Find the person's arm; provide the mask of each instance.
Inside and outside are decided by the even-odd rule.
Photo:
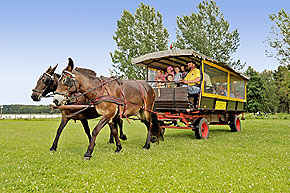
[[[188,84],[200,82],[200,77],[195,78],[197,79],[191,80],[184,80],[183,82],[186,84]]]

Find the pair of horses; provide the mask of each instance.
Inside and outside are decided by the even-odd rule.
[[[62,110],[62,120],[57,132],[57,134],[50,150],[56,150],[60,134],[67,123],[70,119],[81,120],[82,123],[90,143],[88,147],[87,151],[84,155],[85,159],[90,159],[95,145],[96,138],[102,128],[107,124],[108,124],[111,130],[110,142],[112,142],[112,137],[114,137],[116,144],[116,152],[120,152],[122,148],[118,135],[117,126],[118,124],[120,128],[120,138],[124,140],[126,137],[122,131],[122,121],[121,117],[129,117],[136,114],[140,120],[146,125],[148,131],[144,149],[150,149],[150,141],[154,142],[160,138],[158,137],[163,135],[159,126],[156,114],[152,111],[155,100],[155,95],[154,91],[150,85],[144,81],[115,79],[103,77],[96,77],[96,73],[91,70],[80,68],[74,68],[73,60],[69,58],[68,66],[63,70],[61,76],[55,73],[56,66],[53,68],[50,67],[39,79],[35,88],[31,96],[33,100],[38,101],[49,93],[54,91],[54,103],[58,106],[76,102],[86,104],[90,103],[94,104],[94,108],[89,108],[80,113],[76,114],[74,110]],[[91,136],[87,120],[101,116],[101,119],[94,129]]]

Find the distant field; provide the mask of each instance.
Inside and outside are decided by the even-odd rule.
[[[57,152],[50,153],[49,149],[52,143],[59,123],[59,119],[50,119],[46,120],[0,120],[0,192],[28,192],[32,191],[49,192],[191,192],[289,192],[290,188],[290,119],[248,119],[242,122],[242,133],[231,133],[228,126],[210,126],[209,140],[196,140],[193,132],[189,130],[176,130],[170,129],[166,130],[165,141],[158,145],[152,144],[148,151],[144,151],[141,147],[145,144],[146,132],[145,127],[137,121],[131,121],[131,124],[125,123],[125,134],[129,137],[127,141],[122,142],[123,150],[119,155],[114,153],[115,145],[107,144],[110,131],[107,127],[103,129],[97,139],[96,147],[91,161],[84,161],[83,157],[88,145],[88,141],[80,123],[71,121],[61,137]],[[98,120],[90,121],[91,128],[96,124]]]

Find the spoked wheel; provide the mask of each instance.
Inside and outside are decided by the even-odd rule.
[[[240,118],[236,115],[235,115],[230,122],[230,127],[232,132],[240,132],[241,130],[241,123]]]
[[[204,118],[200,118],[202,119],[197,120],[195,126],[195,135],[197,139],[207,139],[209,135],[209,126],[207,120]]]

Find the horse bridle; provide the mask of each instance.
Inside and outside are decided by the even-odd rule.
[[[48,74],[50,73],[44,72],[46,73],[43,73],[41,77],[38,79],[40,80],[45,76],[47,76],[43,82],[46,86],[43,90],[33,89],[31,90],[34,92],[40,93],[39,98],[44,97],[43,93],[44,93],[49,86],[50,86],[51,82],[53,82],[53,75]]]
[[[62,95],[63,96],[67,98],[68,99],[69,99],[68,94],[70,90],[74,85],[76,89],[76,92],[78,92],[75,76],[75,74],[68,71],[65,71],[65,69],[62,73],[61,77],[58,79],[61,80],[63,76],[65,79],[63,83],[65,85],[69,87],[66,92],[67,93],[54,92],[54,94]],[[70,75],[71,75],[71,77],[67,76],[66,73]]]

